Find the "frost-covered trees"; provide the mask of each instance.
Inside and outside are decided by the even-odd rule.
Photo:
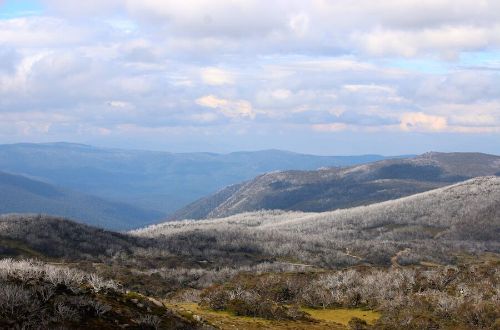
[[[161,248],[174,254],[212,260],[232,254],[236,258],[242,254],[264,255],[276,258],[292,258],[305,263],[326,267],[343,266],[366,263],[388,265],[395,262],[402,264],[417,264],[423,261],[443,263],[452,263],[456,254],[460,252],[475,253],[485,251],[500,251],[498,236],[500,228],[500,177],[488,177],[475,179],[448,187],[392,201],[344,210],[322,213],[309,213],[274,211],[264,211],[241,214],[226,218],[209,220],[170,222],[131,232],[134,236],[154,238]]]
[[[88,292],[114,291],[120,290],[114,281],[105,280],[94,274],[87,274],[78,270],[45,264],[41,262],[32,260],[23,260],[1,259],[0,264],[0,328],[6,327],[35,328],[50,328],[50,324],[61,324],[78,321],[82,315],[91,312],[99,318],[111,309],[108,305],[92,298]]]
[[[439,323],[448,327],[469,328],[492,328],[500,314],[499,296],[500,290],[498,272],[499,267],[496,262],[479,262],[473,265],[457,267],[444,266],[432,269],[414,268],[400,268],[394,267],[386,269],[363,268],[317,273],[308,273],[266,274],[258,277],[250,275],[237,277],[225,284],[206,289],[202,296],[202,302],[213,309],[245,312],[251,316],[256,310],[247,307],[254,305],[256,301],[269,301],[285,306],[306,306],[314,308],[359,307],[379,310],[383,313],[377,329],[391,329],[440,328]],[[241,306],[247,306],[246,310]]]

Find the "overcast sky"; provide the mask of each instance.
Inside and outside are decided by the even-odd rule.
[[[80,1],[62,0],[32,1],[0,0],[0,143],[66,141],[106,146],[176,151],[210,151],[221,152],[275,148],[318,154],[404,154],[431,151],[479,151],[500,154],[500,0],[260,0],[92,0]]]

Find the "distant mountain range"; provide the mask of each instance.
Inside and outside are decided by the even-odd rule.
[[[176,153],[99,148],[86,145],[65,143],[52,143],[48,144],[22,144],[0,145],[0,171],[22,175],[54,185],[91,195],[98,196],[104,199],[127,203],[139,208],[159,211],[163,217],[200,198],[232,184],[251,179],[258,175],[272,171],[293,169],[300,170],[310,170],[322,167],[345,166],[370,162],[387,158],[379,155],[349,156],[312,156],[277,150],[271,150],[251,152],[238,152],[227,154],[201,153]]]
[[[91,225],[119,230],[126,230],[157,221],[162,216],[161,212],[146,210],[123,203],[111,202],[101,198],[73,191],[22,176],[0,172],[0,214],[13,213],[33,213],[54,215],[74,219]]]
[[[239,213],[267,209],[320,212],[369,204],[398,198],[433,189],[479,176],[500,175],[500,156],[475,153],[429,153],[418,156],[388,158],[376,155],[354,156],[312,156],[276,150],[223,154],[203,153],[176,154],[163,152],[98,148],[81,144],[53,143],[49,144],[26,144],[0,145],[0,213],[40,213],[71,218],[92,225],[115,230],[138,228],[161,220],[196,219],[223,217]]]
[[[199,200],[174,213],[169,220],[215,218],[264,209],[274,209],[313,212],[320,212],[369,204],[398,198],[433,189],[478,176],[500,175],[500,156],[477,153],[439,153],[431,152],[413,158],[399,159],[391,159],[360,165],[343,168],[330,168],[311,171],[280,171],[261,175],[252,180],[225,188],[214,194]]]

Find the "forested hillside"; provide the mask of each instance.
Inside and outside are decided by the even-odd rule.
[[[282,171],[265,174],[237,186],[231,186],[212,195],[199,200],[179,210],[169,218],[173,220],[186,219],[216,218],[246,212],[268,209],[274,209],[313,212],[320,212],[374,203],[398,198],[433,189],[478,176],[493,175],[500,175],[500,156],[475,153],[428,153],[412,158],[385,160],[367,164],[343,168],[334,168],[311,171]]]
[[[447,263],[452,262],[455,254],[462,252],[471,253],[489,251],[500,252],[500,177],[481,177],[447,187],[391,201],[348,209],[321,213],[310,213],[275,211],[266,211],[240,214],[222,219],[168,222],[132,232],[141,237],[154,237],[162,241],[167,249],[189,255],[198,255],[202,258],[211,258],[210,253],[228,253],[238,251],[282,258],[289,258],[326,267],[364,263],[389,265],[393,256],[404,263],[417,263],[424,261]]]

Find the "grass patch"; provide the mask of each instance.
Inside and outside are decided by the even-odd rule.
[[[6,238],[0,238],[0,247],[5,248],[7,256],[18,256],[20,255],[28,257],[44,258],[44,255],[32,249],[25,244],[19,241]]]
[[[343,308],[333,309],[322,309],[302,308],[302,310],[306,312],[312,316],[315,320],[329,321],[342,324],[347,326],[350,320],[355,317],[364,320],[369,324],[373,324],[377,320],[380,318],[381,314],[375,311],[359,309],[347,309]]]
[[[319,320],[315,322],[276,320],[270,320],[257,317],[237,316],[232,313],[225,311],[215,311],[203,308],[195,303],[171,303],[166,305],[185,317],[190,316],[194,318],[200,317],[208,323],[222,330],[232,330],[236,329],[241,330],[269,329],[278,330],[342,330],[346,329],[343,325],[330,321]]]
[[[197,315],[208,321],[209,323],[222,329],[234,329],[235,327],[239,329],[337,329],[345,329],[351,319],[355,317],[364,320],[369,324],[373,324],[381,317],[380,313],[371,310],[338,308],[334,309],[322,309],[302,308],[302,311],[309,313],[316,322],[286,321],[281,321],[269,320],[256,317],[238,316],[226,311],[215,311],[203,308],[195,303],[177,303],[175,304],[168,304],[168,307],[175,310],[185,317],[188,315]]]

